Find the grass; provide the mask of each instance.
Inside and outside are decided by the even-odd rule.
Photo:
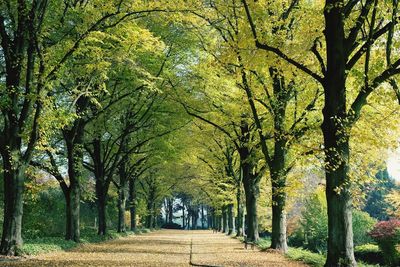
[[[150,231],[149,229],[138,229],[133,232],[132,231],[128,231],[124,233],[118,233],[114,230],[109,230],[106,236],[101,236],[97,235],[96,229],[92,228],[86,228],[81,231],[81,238],[80,243],[68,240],[68,241],[61,237],[42,237],[33,239],[29,239],[25,240],[24,244],[21,248],[19,252],[20,255],[37,255],[43,253],[65,250],[71,249],[81,244],[96,243],[119,238],[134,234],[146,233]]]
[[[323,267],[326,259],[326,255],[317,253],[301,248],[289,247],[287,254],[285,256],[290,259],[293,260],[297,261],[301,261],[311,266],[316,267]],[[265,250],[269,248],[271,244],[271,242],[270,238],[260,238],[256,245],[262,250]],[[369,267],[378,266],[376,265],[369,265],[362,262],[358,262],[358,266],[363,267]]]

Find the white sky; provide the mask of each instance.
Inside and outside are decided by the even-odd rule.
[[[391,176],[398,182],[400,182],[400,149],[389,154],[389,157],[387,163],[388,171]]]

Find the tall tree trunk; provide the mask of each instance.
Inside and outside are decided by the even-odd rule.
[[[124,160],[119,167],[119,178],[120,182],[118,190],[118,220],[117,231],[120,232],[126,232],[125,215],[127,198],[127,193],[128,179],[126,171],[126,165]]]
[[[271,244],[271,248],[279,250],[286,254],[288,248],[287,244],[286,231],[286,213],[284,209],[285,205],[285,200],[286,196],[282,196],[286,193],[277,190],[284,190],[279,186],[275,184],[275,188],[273,185],[272,200],[273,201],[272,208],[272,229]]]
[[[285,145],[286,141],[280,139],[281,137],[275,137],[275,150],[274,157],[270,165],[270,171],[272,187],[272,225],[271,248],[279,250],[284,253],[286,253],[288,249],[287,242],[287,237],[286,232],[287,232],[285,207],[286,203],[286,178],[287,178],[285,166],[286,162],[286,152]]]
[[[183,202],[182,205],[182,228],[184,229],[186,228],[185,219],[185,206]]]
[[[257,201],[259,193],[259,186],[254,176],[251,172],[251,166],[249,161],[249,155],[243,152],[241,155],[243,181],[243,185],[245,194],[247,216],[245,216],[245,223],[246,235],[248,239],[252,241],[256,241],[259,239],[258,226],[258,222]]]
[[[117,230],[119,233],[124,232],[126,232],[125,217],[126,203],[127,199],[126,194],[126,184],[122,183],[121,185],[120,183],[120,188],[118,190],[118,225]]]
[[[204,211],[204,207],[205,206],[201,205],[201,225],[202,229],[205,229],[205,222],[206,220]]]
[[[136,228],[136,186],[135,179],[130,179],[129,182],[129,202],[130,220],[130,227],[131,231],[134,231]]]
[[[327,69],[324,81],[324,87],[325,101],[323,111],[324,120],[321,128],[324,136],[325,155],[326,193],[328,212],[328,251],[327,260],[325,266],[329,267],[338,266],[356,266],[354,255],[353,242],[352,219],[352,202],[350,192],[350,180],[348,175],[349,163],[349,138],[347,134],[348,129],[343,125],[346,121],[346,66],[347,58],[346,54],[343,11],[343,1],[333,0],[326,0],[326,6],[324,10],[325,22],[325,30],[327,58]]]
[[[227,206],[223,206],[222,211],[222,221],[223,227],[222,232],[224,233],[228,233],[227,212]]]
[[[96,201],[98,213],[98,235],[106,235],[107,230],[106,213],[107,198],[109,186],[108,179],[106,178],[105,169],[104,163],[102,157],[102,147],[100,138],[97,137],[92,140],[93,148],[93,156],[94,174],[96,182],[95,187],[97,201]]]
[[[236,232],[236,236],[243,236],[243,227],[242,229],[243,221],[243,207],[241,201],[241,192],[240,183],[237,189],[236,199],[237,203],[237,213]]]
[[[247,213],[246,220],[246,225],[247,229],[246,234],[248,239],[252,241],[257,241],[259,238],[258,228],[257,205],[258,187],[247,182],[244,184],[246,199],[246,209]]]
[[[172,224],[173,222],[173,206],[174,200],[173,198],[169,198],[168,201],[168,220],[169,218],[168,222]]]
[[[72,216],[71,203],[70,188],[69,188],[65,191],[64,195],[66,206],[65,205],[66,219],[66,223],[65,228],[66,226],[65,235],[65,239],[68,240],[69,240],[72,234]]]
[[[285,127],[285,121],[287,104],[290,97],[290,89],[285,84],[284,77],[280,75],[280,71],[275,68],[270,68],[270,75],[273,80],[273,90],[277,103],[274,107],[274,152],[271,161],[268,162],[270,172],[272,188],[272,229],[271,248],[279,250],[284,253],[286,253],[288,248],[286,234],[286,214],[285,210],[286,200],[286,185],[287,171],[286,167],[287,141]],[[266,160],[269,160],[266,155]]]
[[[165,198],[163,202],[165,213],[165,224],[169,223],[169,217],[168,219],[169,215],[168,217],[169,214],[168,201],[169,203],[168,198],[166,198],[166,200]]]
[[[74,182],[69,186],[71,187],[70,192],[71,205],[70,206],[71,212],[70,210],[71,218],[71,234],[67,240],[72,240],[76,242],[80,242],[80,187],[78,183]]]
[[[157,218],[156,209],[156,205],[154,201],[153,200],[152,213],[153,211],[152,220],[153,218],[152,225],[152,229],[157,228]]]
[[[69,225],[66,227],[71,229],[68,236],[66,232],[66,240],[72,240],[76,242],[80,242],[80,180],[82,177],[82,168],[83,154],[82,150],[83,130],[78,132],[74,138],[70,135],[75,135],[75,130],[64,132],[64,137],[66,144],[67,148],[68,170],[68,175],[70,184],[69,189],[69,199],[70,203],[69,208],[71,210],[66,212],[70,214],[70,219],[66,218]],[[75,122],[75,126],[79,124],[78,122]]]
[[[98,235],[106,235],[107,230],[106,213],[106,202],[107,202],[105,190],[105,186],[100,183],[102,182],[96,182],[96,195],[97,199],[96,204],[97,202],[98,216]]]
[[[193,212],[192,217],[192,230],[196,230],[197,226],[197,219],[195,214]]]
[[[153,203],[150,201],[148,201],[147,206],[147,210],[146,223],[146,227],[150,229],[152,228],[153,222]]]
[[[12,164],[11,154],[6,157],[3,156],[4,178],[4,218],[2,239],[0,249],[2,255],[18,255],[18,251],[22,244],[22,237],[21,233],[22,229],[23,201],[25,167],[21,166],[15,169],[15,165]]]
[[[210,229],[214,229],[214,213],[211,207],[207,206],[207,228]]]
[[[229,204],[227,207],[227,212],[228,228],[228,235],[232,235],[234,231],[234,224],[233,209],[233,207],[234,209],[233,204]]]
[[[212,214],[212,228],[213,230],[217,230],[218,229],[217,222],[217,216],[215,215],[215,211],[213,211]]]
[[[247,213],[246,220],[246,234],[248,239],[256,242],[259,238],[258,228],[258,224],[257,201],[259,193],[259,182],[257,178],[253,173],[253,163],[251,158],[250,147],[249,149],[250,132],[248,123],[244,119],[241,123],[241,142],[242,144],[239,150],[241,169],[242,181],[244,189],[246,202],[246,209]]]

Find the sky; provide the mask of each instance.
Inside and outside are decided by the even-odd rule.
[[[400,149],[397,149],[399,150],[390,153],[389,156],[387,163],[388,171],[391,176],[398,182],[400,183]]]

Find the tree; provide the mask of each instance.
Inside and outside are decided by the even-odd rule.
[[[385,82],[390,82],[398,95],[398,90],[392,77],[400,72],[400,60],[393,60],[392,50],[394,38],[393,34],[397,21],[397,0],[388,9],[383,2],[371,0],[364,3],[360,1],[327,0],[323,9],[325,22],[324,32],[326,53],[326,62],[316,47],[311,50],[317,60],[314,66],[320,66],[319,73],[311,69],[282,50],[261,39],[257,27],[257,21],[253,17],[247,1],[242,0],[253,36],[256,47],[273,54],[302,71],[321,84],[324,89],[325,101],[323,111],[324,120],[321,127],[324,138],[326,185],[326,193],[328,208],[329,229],[327,266],[335,266],[339,265],[350,266],[356,265],[354,257],[351,221],[351,198],[350,187],[351,183],[348,175],[350,152],[349,145],[351,129],[359,119],[363,108],[367,102],[367,98]],[[351,75],[356,68],[363,72],[363,76],[355,87],[356,96],[349,105],[347,97],[350,93],[348,85]],[[386,65],[378,69],[372,69],[373,62],[379,58],[379,54],[386,57]],[[384,40],[385,45],[379,45],[377,50],[372,49],[373,45],[378,45],[378,40],[383,39],[385,34],[389,36]],[[380,17],[384,20],[385,24],[379,24]],[[318,42],[321,36],[317,36],[314,41]],[[292,4],[297,5],[297,1],[292,1]],[[377,10],[385,10],[381,13]],[[351,24],[345,27],[345,23]],[[390,19],[385,21],[385,17]]]
[[[39,138],[45,134],[41,129],[41,120],[43,111],[47,106],[51,106],[52,96],[58,87],[56,81],[61,70],[91,33],[111,28],[130,17],[137,17],[155,10],[160,10],[155,6],[149,6],[149,10],[140,6],[127,3],[123,1],[111,1],[104,6],[99,0],[88,3],[84,1],[60,1],[52,2],[36,0],[32,1],[2,2],[0,18],[1,52],[2,74],[2,93],[1,107],[2,113],[0,151],[3,159],[4,177],[4,183],[7,188],[4,200],[5,208],[2,240],[0,249],[2,254],[12,255],[17,254],[18,248],[22,244],[21,225],[23,210],[23,192],[25,171],[31,160]],[[74,146],[69,146],[70,152],[75,156],[79,156],[81,152]],[[74,186],[72,181],[72,191],[78,196],[78,186]],[[73,197],[72,203],[79,204],[79,197]],[[67,133],[74,135],[78,133],[73,130]],[[81,137],[77,137],[78,144]],[[80,237],[73,237],[76,241]]]
[[[249,41],[247,31],[243,29],[242,8],[239,1],[232,1],[232,5],[222,1],[214,1],[210,6],[206,4],[204,10],[194,11],[195,15],[205,20],[218,36],[216,45],[202,35],[202,29],[198,30],[204,51],[210,54],[214,60],[226,73],[232,76],[236,86],[244,91],[258,134],[258,141],[271,177],[272,191],[272,242],[271,247],[286,252],[287,248],[286,239],[286,183],[288,174],[295,164],[291,159],[310,152],[294,148],[303,136],[318,125],[319,116],[312,112],[317,108],[321,92],[315,84],[302,84],[302,78],[297,78],[291,69],[285,70],[275,61],[270,59],[262,60],[254,60],[254,55],[260,52],[253,49],[253,43]],[[272,33],[277,33],[283,29],[280,25],[291,18],[292,6],[282,12],[280,19],[274,22],[277,26],[273,26]],[[286,31],[287,36],[291,35],[290,27]]]
[[[395,187],[395,183],[390,177],[386,169],[382,171],[379,171],[376,175],[377,180],[376,184],[371,186],[368,190],[365,206],[364,205],[363,210],[370,214],[373,217],[381,221],[389,219],[388,212],[390,208],[390,204],[385,201],[386,196],[390,193],[390,190]]]

